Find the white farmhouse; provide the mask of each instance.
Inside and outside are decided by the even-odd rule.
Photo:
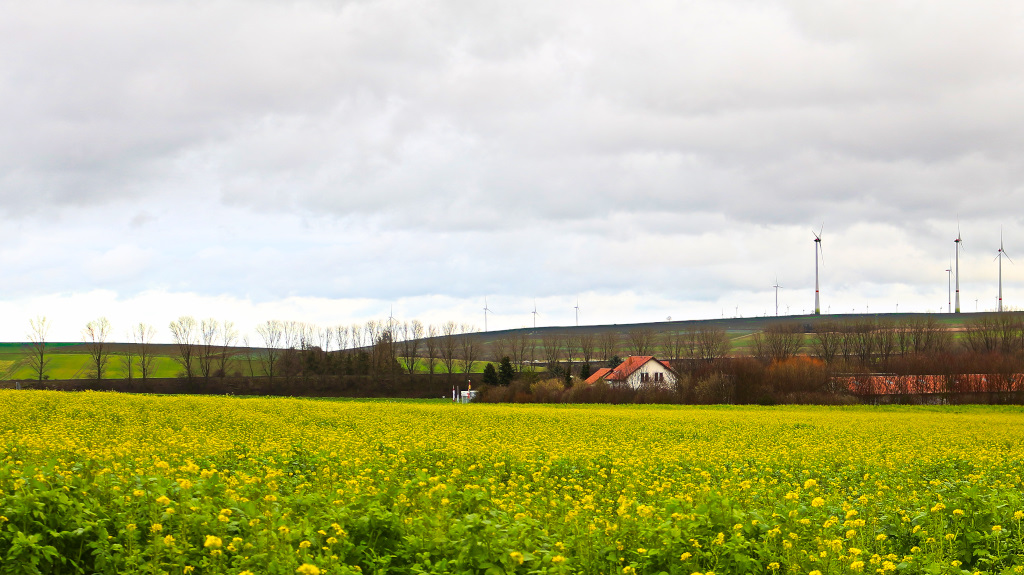
[[[662,387],[669,388],[676,384],[678,377],[667,361],[659,361],[653,356],[630,356],[618,366],[614,368],[602,368],[595,372],[586,380],[586,384],[592,384],[602,379],[613,385],[629,386],[634,389],[645,387]]]

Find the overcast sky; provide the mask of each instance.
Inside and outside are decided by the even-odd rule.
[[[959,221],[965,248],[960,265],[964,311],[995,307],[1000,226],[1010,255],[1024,254],[1024,4],[1019,2],[641,1],[400,1],[0,2],[0,315],[0,339],[24,340],[29,318],[46,314],[54,324],[50,339],[76,341],[86,320],[109,316],[119,340],[132,322],[152,322],[166,341],[168,321],[182,314],[233,319],[244,332],[268,318],[331,324],[387,317],[482,323],[486,295],[490,330],[530,325],[535,298],[541,325],[571,325],[578,297],[582,324],[773,314],[776,277],[782,314],[813,309],[814,249],[812,230],[824,225],[823,312],[939,311],[947,304],[947,272]],[[1006,305],[1024,308],[1024,266],[1003,262]]]

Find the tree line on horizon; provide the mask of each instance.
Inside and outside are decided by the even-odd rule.
[[[457,374],[476,376],[480,364],[502,365],[504,359],[515,373],[545,371],[567,382],[586,379],[598,365],[612,367],[626,355],[652,355],[671,362],[674,368],[695,382],[712,376],[735,383],[731,392],[723,383],[720,398],[747,400],[766,387],[785,393],[822,391],[837,374],[880,373],[902,374],[1024,372],[1024,318],[1019,314],[987,314],[967,321],[955,332],[931,316],[893,320],[869,318],[822,321],[814,325],[778,322],[748,336],[743,355],[732,354],[732,343],[725,329],[709,324],[694,324],[683,329],[656,330],[642,326],[625,332],[560,329],[502,331],[488,342],[475,326],[450,321],[439,325],[424,325],[421,321],[372,320],[361,324],[326,326],[290,321],[269,320],[256,327],[256,338],[239,334],[232,322],[182,316],[168,324],[180,377],[189,382],[229,376],[326,380],[332,376],[355,375],[394,379],[404,373],[446,374],[451,382]],[[127,343],[112,343],[110,321],[101,318],[87,323],[81,332],[94,379],[109,377],[113,365],[126,380],[152,378],[156,328],[142,322],[129,330]],[[29,352],[24,361],[38,380],[46,379],[51,351],[45,344],[50,322],[43,316],[29,321]],[[780,377],[779,373],[794,368],[794,358],[814,359],[800,364],[804,375]]]

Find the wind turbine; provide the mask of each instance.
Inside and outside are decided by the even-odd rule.
[[[958,223],[958,237],[954,240],[955,246],[956,261],[955,268],[955,280],[956,284],[955,301],[955,313],[961,313],[960,304],[959,273],[959,253],[962,241],[961,236],[959,222]]]
[[[1002,280],[1002,272],[1001,259],[1004,255],[1013,264],[1012,260],[1006,253],[1003,247],[1002,228],[1000,231],[1000,246],[998,250],[998,253],[995,259],[999,259],[999,279],[998,302],[998,312],[1003,312]]]
[[[947,304],[948,308],[948,313],[952,313],[952,299],[951,286],[952,264],[950,267],[945,270],[947,273],[947,294],[948,300]]]
[[[532,313],[533,317],[533,326],[535,330],[536,328],[536,321],[538,313],[537,310],[536,303],[536,299],[534,302],[534,309]]]
[[[820,315],[819,274],[819,268],[818,264],[819,258],[819,250],[821,253],[821,261],[823,266],[823,252],[821,249],[821,237],[823,230],[823,223],[818,233],[811,232],[815,237],[814,241],[815,245],[815,315]]]
[[[579,319],[578,319],[580,307],[579,304],[578,299],[577,297],[577,301],[575,306],[574,306],[576,317],[576,326],[578,327],[579,323]]]
[[[485,324],[484,328],[484,332],[488,332],[487,321],[487,313],[492,310],[490,310],[487,303],[487,299],[485,295],[485,305],[483,309],[484,313],[484,324]]]
[[[783,287],[778,284],[777,276],[775,285],[771,286],[775,289],[775,316],[778,317],[779,313],[778,314],[779,309],[778,298],[778,290]]]

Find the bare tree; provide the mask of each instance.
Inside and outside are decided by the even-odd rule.
[[[513,335],[505,334],[495,339],[488,347],[489,354],[486,354],[490,361],[495,363],[499,363],[503,357],[510,356],[510,349]]]
[[[335,330],[329,327],[317,328],[315,332],[316,336],[317,360],[317,372],[320,377],[320,381],[324,382],[331,369],[331,351],[334,344]]]
[[[45,316],[40,316],[30,320],[28,336],[31,352],[27,360],[28,365],[37,379],[40,383],[46,376],[46,372],[51,359],[47,357],[46,338],[50,327],[50,323]]]
[[[358,324],[353,324],[350,329],[352,345],[351,344],[352,349],[358,349],[364,346],[363,339],[362,326]]]
[[[709,363],[713,362],[717,359],[725,356],[728,352],[730,348],[730,342],[725,329],[704,325],[696,328],[696,356]]]
[[[478,331],[476,327],[468,324],[463,324],[460,329],[461,335],[459,339],[460,346],[460,354],[463,364],[463,373],[467,374],[471,373],[475,364],[479,359],[481,349],[479,343],[478,339],[474,336]]]
[[[111,326],[109,322],[104,316],[95,320],[88,322],[82,332],[82,337],[91,359],[91,364],[98,380],[102,380],[109,358],[109,350],[107,344],[107,340],[110,334]]]
[[[537,354],[537,348],[538,340],[535,332],[530,332],[529,337],[529,363],[531,372],[536,370]]]
[[[183,368],[188,382],[191,384],[195,375],[195,365],[198,353],[198,347],[199,343],[197,321],[191,316],[182,316],[168,324],[177,350],[176,360]]]
[[[423,323],[418,320],[414,320],[410,322],[403,322],[402,327],[401,353],[405,360],[405,366],[407,373],[411,376],[415,371],[418,355],[424,333]]]
[[[256,330],[263,340],[264,348],[262,352],[263,367],[264,372],[272,382],[280,355],[284,328],[283,322],[276,320],[269,320],[264,323],[257,326]]]
[[[447,321],[441,326],[440,354],[442,363],[445,367],[448,375],[447,380],[451,382],[451,376],[453,372],[458,348],[457,336],[458,330],[458,325],[452,321]]]
[[[136,349],[136,354],[138,358],[139,371],[141,379],[146,380],[152,375],[155,356],[153,349],[153,340],[155,337],[155,328],[151,325],[140,322],[131,332],[130,338]]]
[[[349,349],[349,329],[347,326],[339,325],[334,327],[334,339],[339,351],[343,351]]]
[[[643,356],[652,355],[654,349],[655,335],[653,331],[649,328],[636,328],[627,331],[627,343],[629,350],[629,354],[633,356]]]
[[[577,339],[577,344],[581,360],[586,364],[590,364],[595,355],[595,350],[597,342],[597,338],[595,334],[591,332],[586,332],[584,333],[580,333]]]
[[[245,358],[249,373],[250,378],[254,378],[255,376],[253,348],[250,345],[249,336],[247,333],[242,340],[243,346],[246,350],[245,354]]]
[[[562,335],[552,330],[546,330],[541,335],[541,343],[542,351],[545,361],[549,368],[559,363],[562,357]]]
[[[603,360],[608,361],[619,355],[620,349],[620,334],[612,330],[601,331],[598,337],[598,344],[599,352]]]
[[[879,359],[884,362],[888,361],[895,353],[896,349],[896,330],[892,321],[879,321],[877,327],[875,334],[875,347]]]
[[[133,340],[134,328],[127,333],[128,339],[127,343],[123,346],[121,351],[115,355],[123,377],[130,384],[133,382],[138,355],[138,347]]]
[[[204,380],[208,381],[213,370],[217,349],[216,343],[218,334],[220,329],[220,325],[218,321],[212,318],[201,320],[199,327],[199,336],[200,340],[198,358],[199,368]]]
[[[234,326],[234,323],[228,320],[224,320],[220,325],[219,339],[220,345],[218,360],[219,366],[217,370],[221,378],[227,376],[228,372],[228,363],[234,354],[233,349],[238,336],[238,333]]]
[[[658,352],[662,359],[673,360],[679,360],[688,357],[689,341],[686,331],[672,329],[660,333],[658,339],[659,339]]]
[[[438,355],[437,355],[439,343],[437,327],[431,324],[427,327],[426,336],[424,343],[425,347],[428,372],[433,375],[435,370],[435,366]]]
[[[519,330],[512,338],[510,345],[510,359],[514,365],[517,372],[522,372],[523,366],[526,360],[529,348],[532,338],[525,330]]]
[[[815,327],[815,336],[811,343],[812,353],[820,359],[829,364],[833,362],[839,351],[840,346],[839,341],[840,334],[836,322],[830,321],[818,323]]]
[[[763,331],[753,334],[753,350],[755,357],[765,363],[772,361],[783,361],[796,355],[803,341],[803,334],[799,324],[774,324],[767,326]]]

